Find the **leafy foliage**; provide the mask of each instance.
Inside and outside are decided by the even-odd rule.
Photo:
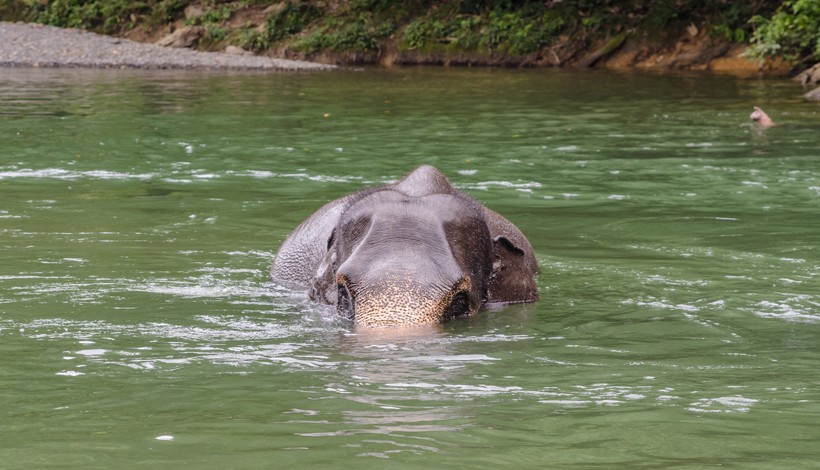
[[[109,33],[130,25],[131,17],[138,13],[145,13],[149,11],[150,6],[143,1],[132,2],[125,0],[97,1],[99,0],[53,0],[47,4],[45,8],[38,17],[39,22],[55,26],[88,29],[99,29],[103,32]]]
[[[270,43],[266,40],[265,35],[255,28],[251,27],[239,30],[234,40],[234,44],[246,50],[253,51],[262,51],[270,47]]]
[[[266,28],[265,39],[268,44],[272,43],[294,34],[300,32],[310,23],[320,17],[321,13],[317,7],[308,3],[298,2],[294,3],[288,2],[283,9],[266,21]]]
[[[201,15],[185,22],[192,25],[216,25],[228,20],[232,16],[234,9],[230,6],[227,5],[207,10]]]
[[[42,4],[35,4],[31,8],[39,13],[36,18],[38,22],[55,26],[95,30],[105,33],[113,33],[136,26],[141,19],[146,19],[151,23],[158,24],[171,21],[183,10],[186,4],[185,0],[143,0],[139,1],[121,0],[52,0]]]
[[[483,15],[473,14],[456,14],[450,22],[444,19],[425,17],[416,19],[404,29],[402,34],[403,46],[408,49],[431,50],[443,45],[470,51],[498,51],[514,55],[521,55],[533,53],[546,46],[562,31],[565,25],[564,19],[553,11],[545,10],[539,15],[528,15],[518,11],[511,12],[498,9]]]
[[[318,29],[303,39],[294,42],[294,48],[307,54],[314,54],[323,50],[338,52],[374,52],[379,50],[381,40],[393,33],[395,29],[395,24],[389,21],[376,25],[365,15],[359,15],[355,21],[338,22],[332,20],[326,23],[324,27]]]
[[[34,21],[38,17],[38,13],[37,5],[32,5],[32,0],[4,0],[0,2],[0,20],[11,21]]]
[[[752,45],[748,52],[750,56],[758,58],[770,57],[780,55],[791,61],[820,60],[820,0],[786,0],[770,19],[759,15],[753,17],[751,21],[756,27],[751,39]]]

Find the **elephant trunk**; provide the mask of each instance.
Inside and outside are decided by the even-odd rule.
[[[436,324],[453,317],[473,313],[478,310],[480,300],[471,301],[471,281],[467,276],[455,283],[447,286],[433,285],[425,285],[403,278],[398,277],[394,279],[387,279],[366,288],[356,291],[342,280],[338,283],[339,293],[337,308],[341,314],[352,320],[356,325],[368,327],[391,327],[407,325]]]

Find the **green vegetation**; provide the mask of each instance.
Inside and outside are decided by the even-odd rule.
[[[45,2],[21,2],[30,5],[30,11],[27,16],[35,18],[37,22],[55,26],[77,28],[92,30],[108,34],[116,33],[136,26],[143,21],[152,24],[159,24],[172,21],[179,16],[188,2],[181,0],[145,0],[141,1],[119,0],[52,0]]]
[[[596,43],[600,45],[617,37],[636,37],[662,44],[680,38],[693,24],[698,30],[732,42],[750,42],[749,55],[758,58],[781,56],[794,63],[820,59],[820,0],[759,0],[752,2],[720,0],[321,0],[3,0],[0,4],[0,19],[36,21],[56,26],[82,28],[109,34],[119,34],[139,27],[151,34],[170,23],[203,26],[206,32],[198,47],[217,48],[229,43],[258,52],[275,49],[306,57],[322,53],[361,54],[373,61],[385,50],[412,55],[432,54],[442,56],[465,53],[481,56],[510,58],[509,63],[524,63],[531,58],[560,47],[570,56]],[[200,13],[185,19],[188,6],[196,6]]]
[[[751,56],[761,58],[781,55],[786,59],[792,62],[820,61],[820,0],[786,0],[771,18],[758,15],[753,17],[751,21],[756,27],[751,39],[753,45],[748,51]]]
[[[203,25],[207,26],[212,25],[216,25],[228,20],[234,12],[234,9],[228,5],[221,6],[215,6],[212,8],[206,10],[199,16],[186,20],[186,24],[193,25]]]
[[[37,11],[32,5],[31,1],[21,0],[4,0],[0,2],[0,20],[11,21],[22,21],[31,22],[36,20],[37,15]]]
[[[264,24],[264,29],[258,28],[245,29],[240,36],[237,45],[245,49],[259,52],[267,49],[277,42],[301,32],[306,27],[321,16],[320,10],[312,4],[298,2],[294,3],[286,2],[282,8],[267,17]]]
[[[301,39],[297,39],[292,45],[295,50],[309,55],[318,53],[322,51],[341,52],[352,52],[365,53],[378,51],[380,42],[394,32],[396,26],[390,21],[380,24],[375,24],[365,15],[361,15],[355,18],[345,21],[333,20],[325,21],[322,25],[307,36]]]
[[[516,56],[535,53],[552,42],[564,28],[565,20],[556,10],[537,8],[532,4],[524,8],[514,11],[506,11],[497,9],[484,13],[456,13],[448,17],[443,17],[435,12],[415,19],[403,30],[399,47],[406,50],[435,51],[459,50],[463,51],[488,53],[493,52]]]
[[[317,19],[321,16],[321,12],[316,6],[305,3],[292,3],[288,2],[279,12],[270,17],[266,20],[265,35],[265,39],[267,43],[273,43],[289,36],[300,32],[313,21]]]

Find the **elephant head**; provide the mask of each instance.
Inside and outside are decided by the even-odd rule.
[[[301,225],[280,248],[272,269],[273,279],[290,285],[308,288],[310,298],[335,306],[339,316],[358,325],[383,326],[430,324],[473,314],[489,301],[506,303],[532,301],[538,297],[533,277],[538,268],[529,243],[513,224],[452,187],[445,177],[433,167],[421,167],[397,183],[384,187],[363,191],[329,203]],[[309,267],[295,270],[300,259]]]

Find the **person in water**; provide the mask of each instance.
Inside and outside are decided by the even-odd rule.
[[[776,125],[776,123],[759,107],[755,106],[753,111],[750,116],[750,118],[756,126],[757,125],[761,129],[765,130]]]

